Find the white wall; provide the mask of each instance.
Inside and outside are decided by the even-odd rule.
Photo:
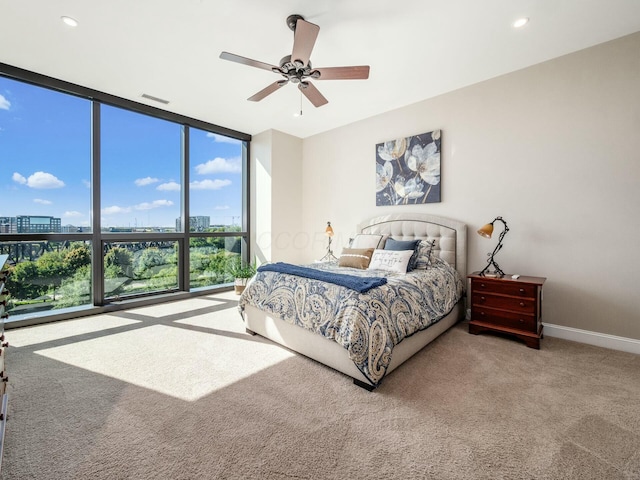
[[[640,33],[622,38],[303,140],[302,150],[304,162],[301,174],[301,230],[310,238],[309,244],[294,245],[289,257],[308,262],[324,254],[322,233],[328,219],[334,227],[337,253],[355,231],[356,224],[369,217],[395,211],[421,211],[459,219],[469,224],[468,270],[481,269],[498,239],[485,240],[472,232],[501,214],[511,227],[497,261],[506,272],[548,277],[544,290],[543,322],[632,338],[640,339],[639,288],[634,271],[640,266],[640,222],[636,216],[640,199]],[[419,206],[375,207],[375,145],[386,140],[427,132],[442,129],[442,203]],[[283,172],[286,184],[297,182],[293,171]],[[296,197],[293,191],[288,201],[277,199],[292,209]],[[288,210],[272,211],[280,224],[280,215],[289,215]],[[291,233],[299,233],[295,221],[291,220]],[[277,229],[287,229],[285,218]]]
[[[254,136],[251,143],[250,161],[251,189],[250,195],[251,201],[251,251],[258,264],[268,261],[285,261],[295,263],[302,263],[304,248],[308,243],[306,234],[302,233],[302,205],[300,201],[302,194],[301,178],[302,174],[302,140],[275,130],[271,130]]]

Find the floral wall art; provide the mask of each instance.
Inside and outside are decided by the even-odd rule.
[[[376,206],[434,203],[440,202],[440,162],[441,130],[431,132],[393,140],[376,145]]]

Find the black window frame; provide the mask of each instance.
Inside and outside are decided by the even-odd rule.
[[[230,290],[233,286],[221,286],[201,287],[193,291],[189,285],[189,246],[191,237],[242,237],[246,246],[244,262],[251,258],[250,245],[250,157],[251,135],[187,116],[144,104],[0,62],[0,76],[85,99],[91,102],[91,174],[92,194],[91,198],[92,232],[48,233],[0,233],[0,242],[74,241],[92,241],[92,306],[61,310],[42,316],[31,316],[15,321],[7,320],[6,327],[11,328],[66,319],[176,300]],[[178,124],[182,131],[181,154],[181,216],[182,228],[180,232],[153,233],[149,232],[124,232],[114,233],[101,231],[100,218],[101,199],[100,168],[100,105],[109,105],[165,120]],[[191,232],[188,226],[189,208],[189,137],[190,127],[236,139],[242,142],[242,223],[240,232]],[[106,300],[104,292],[104,275],[103,255],[105,243],[114,241],[151,242],[161,240],[178,242],[179,253],[178,264],[178,289],[159,293],[138,294],[115,300]]]

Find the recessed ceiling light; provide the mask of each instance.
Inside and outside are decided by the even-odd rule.
[[[513,24],[513,27],[516,28],[520,28],[527,24],[529,22],[529,18],[525,17],[517,19]]]
[[[73,27],[74,27],[78,26],[78,22],[74,18],[67,16],[61,16],[61,20],[67,25]]]

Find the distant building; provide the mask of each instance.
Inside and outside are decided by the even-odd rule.
[[[210,216],[190,216],[189,219],[189,231],[204,231],[210,228]],[[176,231],[180,231],[181,225],[180,227],[181,219],[180,217],[176,219]]]
[[[17,226],[16,217],[0,217],[0,233],[17,233]]]
[[[90,232],[92,231],[91,227],[87,226],[78,226],[70,224],[69,224],[62,226],[61,232],[65,233],[81,233],[86,232],[84,233]]]
[[[16,219],[17,233],[61,233],[61,218],[46,216],[17,216]]]

